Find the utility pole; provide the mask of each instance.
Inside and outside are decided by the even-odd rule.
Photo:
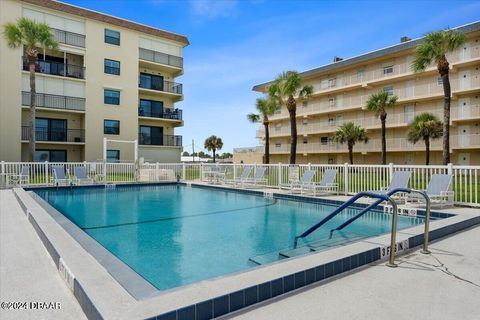
[[[195,151],[194,146],[194,141],[192,138],[192,155],[193,159],[192,157],[192,162],[195,162],[195,154],[193,153],[195,153],[194,149]]]

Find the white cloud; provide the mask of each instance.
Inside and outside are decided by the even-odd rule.
[[[191,0],[190,3],[192,12],[194,15],[206,18],[227,17],[235,15],[237,8],[237,0]]]

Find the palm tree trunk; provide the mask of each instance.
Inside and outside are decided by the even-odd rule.
[[[291,131],[291,136],[290,157],[290,164],[295,164],[296,162],[297,137],[296,113],[296,104],[295,99],[291,96],[290,96],[287,102],[287,108],[289,112]]]
[[[30,127],[29,136],[29,146],[28,161],[34,162],[35,156],[35,149],[36,127],[36,91],[35,74],[36,56],[28,56],[29,67],[30,83],[30,106],[29,129]]]
[[[444,56],[438,63],[438,67],[442,80],[443,84],[444,96],[444,108],[443,131],[443,165],[447,165],[450,161],[450,136],[449,132],[450,126],[450,114],[451,92],[451,88],[449,80],[449,66],[448,62]]]
[[[430,151],[430,141],[429,137],[425,137],[427,138],[424,138],[426,150],[426,165],[429,165]]]
[[[264,162],[265,164],[269,164],[269,126],[267,122],[265,125],[264,123],[265,131],[265,157]]]
[[[213,163],[217,162],[216,161],[216,151],[217,150],[213,149]]]
[[[350,164],[354,165],[353,164],[353,144],[352,146],[349,142],[348,147],[349,154]]]
[[[385,165],[387,161],[386,156],[386,119],[387,115],[386,114],[381,116],[381,137],[382,149],[381,160],[383,165]]]

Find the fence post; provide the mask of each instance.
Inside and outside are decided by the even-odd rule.
[[[186,179],[186,165],[184,161],[182,164],[182,180],[185,181]]]
[[[310,169],[311,171],[311,163],[308,163],[307,167],[309,171]]]
[[[394,164],[393,163],[389,163],[389,180],[391,180],[393,175],[394,168]]]
[[[1,161],[1,173],[4,174],[5,174],[5,161]]]
[[[233,167],[233,178],[235,181],[236,177],[236,165],[234,162]]]
[[[200,181],[203,181],[203,163],[200,163],[200,167],[199,174]]]
[[[104,183],[106,184],[108,179],[107,178],[107,163],[105,159],[103,159],[103,169],[104,179]]]
[[[447,166],[447,174],[449,175],[453,175],[453,167],[452,163],[448,163]]]
[[[279,188],[282,183],[282,164],[280,161],[278,164],[278,184]]]
[[[48,187],[49,183],[48,168],[48,161],[45,161],[44,167],[45,185],[47,185]]]
[[[348,195],[349,191],[349,175],[348,170],[349,166],[348,163],[345,163],[344,166],[344,194],[347,195]]]

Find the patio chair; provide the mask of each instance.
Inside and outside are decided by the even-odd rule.
[[[430,199],[431,205],[450,206],[454,206],[454,192],[451,190],[452,186],[452,175],[446,174],[433,174],[428,185],[426,192],[427,195]],[[406,204],[411,203],[418,202],[423,199],[423,198],[416,194],[408,194],[406,198]]]
[[[243,183],[243,185],[249,186],[253,187],[261,185],[265,186],[267,181],[265,175],[267,168],[268,167],[256,167],[255,173],[253,177],[251,178],[247,178]]]
[[[242,173],[239,178],[234,179],[224,180],[226,184],[232,184],[234,185],[241,184],[247,180],[250,175],[253,168],[252,166],[245,166]]]
[[[79,166],[74,168],[74,178],[73,183],[80,184],[84,183],[88,184],[92,184],[94,183],[94,179],[93,179],[87,174],[86,169],[84,166]]]
[[[385,187],[380,190],[376,190],[371,192],[377,193],[384,194],[392,190],[399,188],[408,188],[408,184],[410,179],[411,173],[411,171],[396,171],[394,172],[393,172],[391,181],[389,186]],[[406,194],[402,193],[398,193],[393,195],[393,197],[399,199],[404,199]]]
[[[102,167],[101,166],[99,163],[97,168],[97,163],[91,163],[90,166],[90,174],[89,172],[90,177],[93,177],[94,181],[97,182],[105,182],[105,174],[101,173],[99,173],[98,167]]]
[[[29,166],[23,166],[22,165],[20,174],[9,175],[8,177],[9,179],[9,184],[16,185],[29,184],[30,178],[30,170]]]
[[[301,191],[303,193],[313,193],[314,196],[316,196],[318,192],[323,193],[338,193],[338,185],[335,181],[337,173],[337,169],[327,169],[324,173],[321,181],[317,184],[311,183],[313,184],[303,184]]]
[[[292,194],[296,191],[300,191],[308,185],[312,185],[313,184],[312,180],[315,175],[316,172],[313,170],[306,170],[302,176],[299,180],[300,181],[292,181],[286,184],[280,184],[280,188],[285,188],[289,189]]]
[[[59,166],[52,166],[53,177],[53,181],[56,186],[63,185],[69,185],[71,184],[71,180],[67,178],[65,173],[65,169],[63,165]]]

